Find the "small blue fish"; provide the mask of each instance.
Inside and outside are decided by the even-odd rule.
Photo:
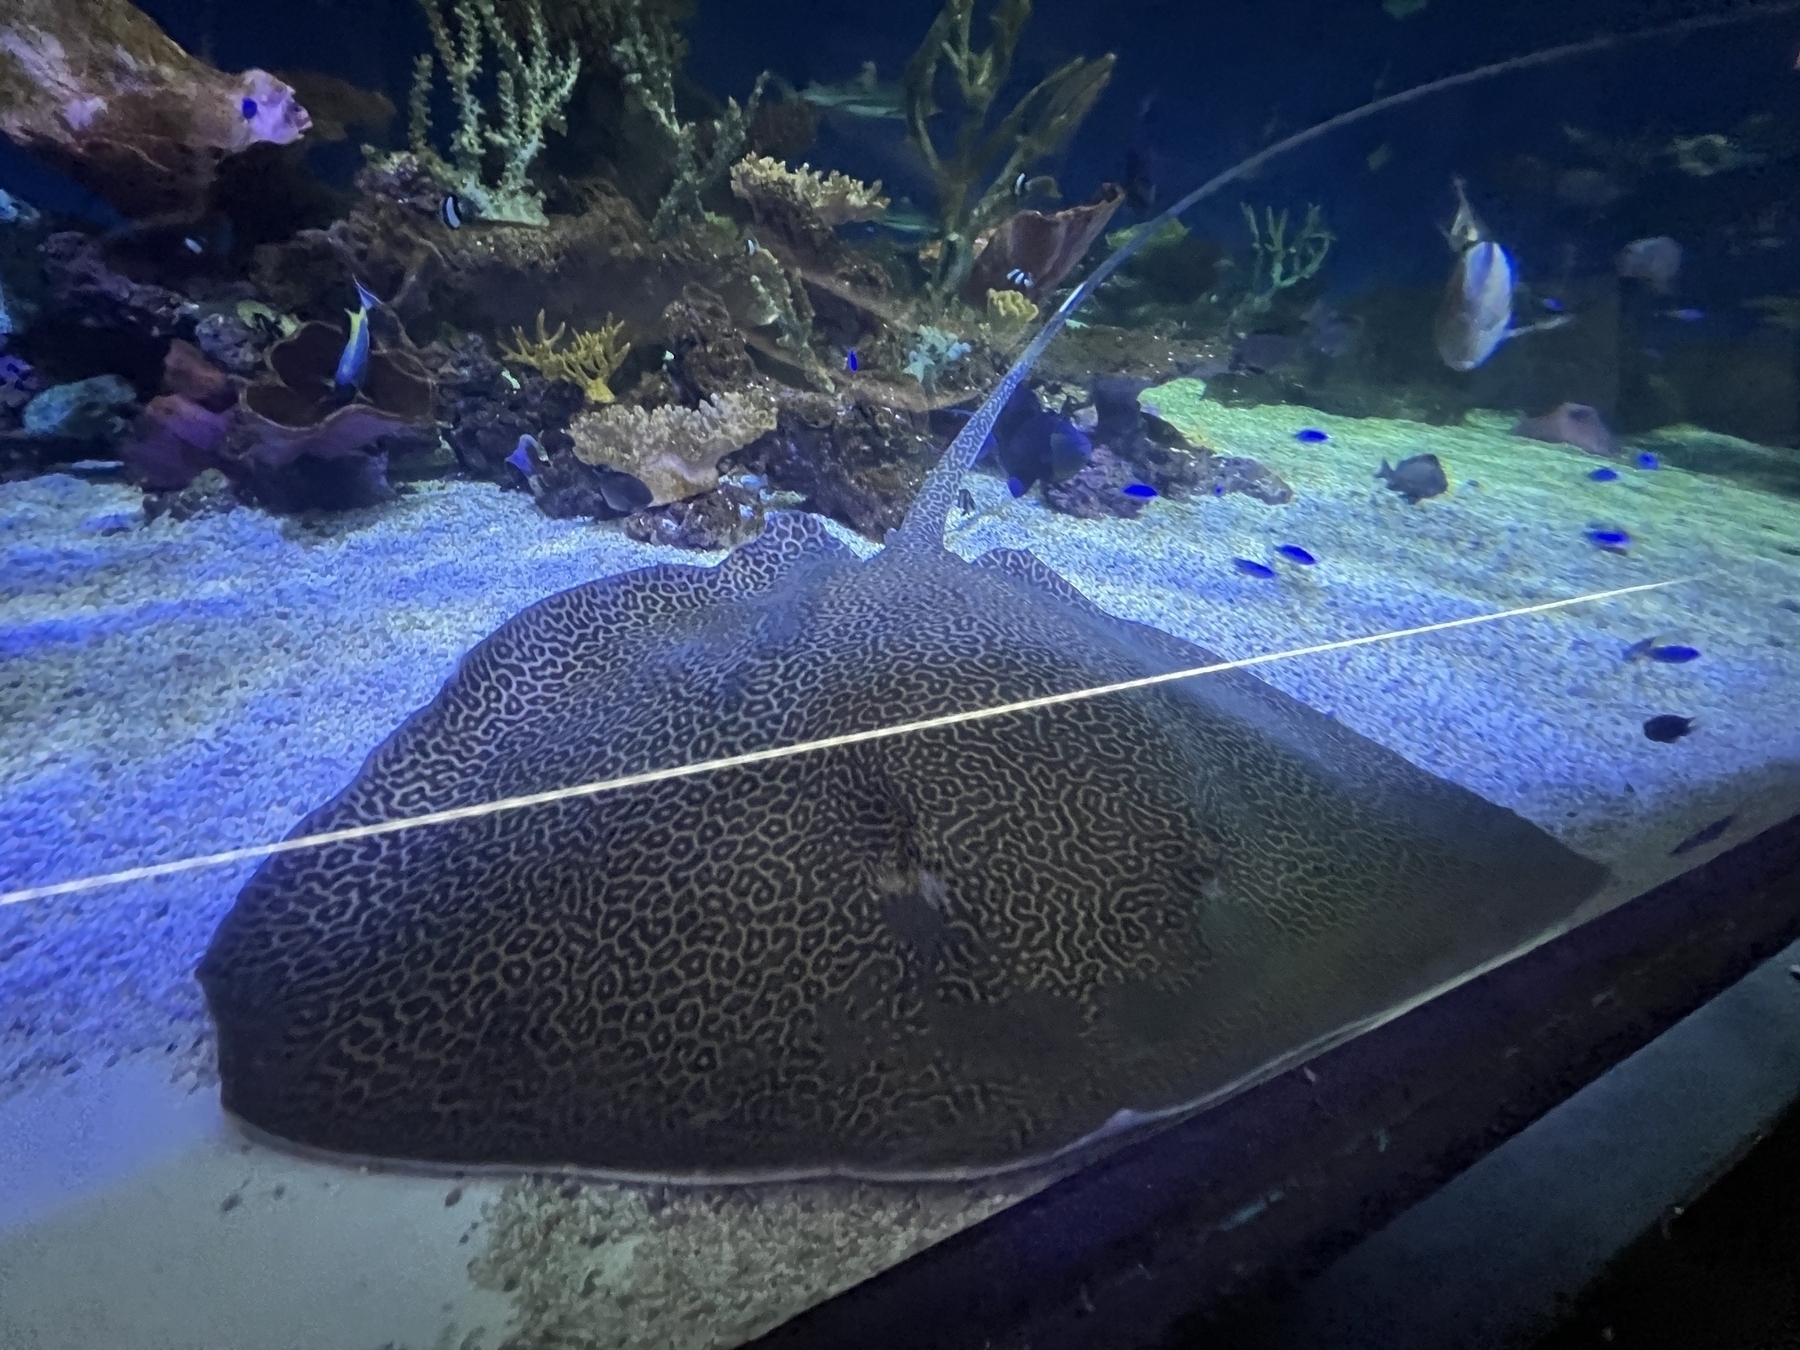
[[[541,454],[541,446],[535,437],[527,433],[521,436],[515,449],[504,461],[518,469],[520,473],[529,478],[537,471],[533,457],[534,453]]]
[[[1235,568],[1244,575],[1260,579],[1273,579],[1276,575],[1275,571],[1263,563],[1240,557],[1234,557],[1232,561]]]
[[[1660,462],[1657,456],[1653,453],[1645,451],[1637,454],[1634,460],[1636,467],[1643,470],[1656,470],[1660,468]]]
[[[1122,491],[1125,495],[1142,500],[1154,499],[1158,494],[1155,488],[1147,484],[1139,483],[1132,483],[1123,487]]]
[[[1022,497],[1026,490],[1026,485],[1023,480],[1016,476],[1007,478],[1007,487],[1012,497],[1017,498]]]
[[[357,311],[347,311],[350,319],[350,333],[334,375],[334,383],[340,394],[353,394],[361,385],[366,376],[369,351],[368,309],[379,304],[379,300],[356,279],[355,284],[360,306]]]
[[[1304,443],[1313,444],[1326,442],[1330,439],[1328,433],[1315,428],[1304,428],[1294,433],[1294,439]]]
[[[1301,566],[1314,566],[1317,562],[1316,557],[1302,547],[1291,544],[1283,544],[1276,547],[1275,552],[1284,558]]]
[[[1224,489],[1222,484],[1215,483],[1213,487],[1212,492],[1215,497],[1222,497],[1224,494]]]
[[[1651,647],[1647,653],[1651,660],[1667,664],[1681,664],[1693,661],[1700,656],[1700,652],[1694,647],[1682,645],[1665,645]]]
[[[0,384],[17,384],[32,372],[32,366],[15,356],[0,357]]]
[[[1619,474],[1611,468],[1602,467],[1592,471],[1588,476],[1593,482],[1611,482],[1619,479]]]
[[[845,367],[848,372],[855,373],[859,370],[860,365],[858,356],[854,349],[846,351],[845,362]]]
[[[1540,302],[1542,308],[1549,312],[1559,314],[1565,312],[1566,307],[1563,302],[1554,297],[1543,297]]]
[[[460,228],[463,222],[460,202],[454,194],[448,194],[443,200],[440,206],[439,213],[441,222],[449,229],[454,230]]]
[[[1698,308],[1680,308],[1662,311],[1662,316],[1684,322],[1697,322],[1703,320],[1706,316],[1706,312]]]
[[[1608,551],[1624,553],[1632,542],[1629,534],[1624,530],[1590,529],[1585,532],[1585,537],[1595,545]]]
[[[242,115],[245,120],[253,120],[257,115],[259,109],[256,100],[250,97],[246,97],[241,100],[240,109]]]

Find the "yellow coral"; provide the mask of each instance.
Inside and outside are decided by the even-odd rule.
[[[761,218],[766,203],[778,200],[810,212],[825,225],[833,227],[850,222],[881,220],[885,215],[890,200],[881,194],[881,182],[870,185],[835,171],[823,177],[804,163],[798,170],[791,170],[774,158],[750,154],[732,166],[729,176],[733,194],[750,205],[754,214]]]
[[[986,296],[987,319],[990,326],[998,333],[1010,335],[1022,329],[1038,316],[1039,308],[1020,292],[1009,289],[990,289]]]
[[[545,311],[539,310],[536,321],[537,340],[528,340],[521,328],[513,328],[514,347],[501,346],[501,353],[506,359],[534,366],[548,378],[566,380],[581,386],[589,403],[610,404],[615,398],[608,382],[627,356],[631,344],[623,340],[624,320],[609,322],[597,329],[570,335],[567,347],[560,347],[568,325],[560,323],[555,333],[547,333]]]

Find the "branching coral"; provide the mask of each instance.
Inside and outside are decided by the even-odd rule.
[[[530,341],[519,327],[513,330],[514,346],[500,348],[504,358],[533,366],[549,378],[568,381],[581,386],[589,403],[609,404],[615,400],[609,382],[629,352],[630,344],[623,339],[624,320],[605,323],[599,329],[568,334],[568,345],[563,347],[567,324],[560,324],[554,333],[547,333],[544,310],[539,310],[536,320],[537,338]]]
[[[730,179],[733,194],[746,203],[760,222],[770,210],[785,207],[805,211],[830,228],[847,223],[883,219],[890,200],[881,194],[881,183],[867,184],[836,171],[822,176],[805,164],[792,171],[777,159],[751,154],[731,166]]]
[[[454,38],[442,10],[444,0],[418,0],[430,27],[435,50],[418,56],[410,102],[410,150],[415,157],[454,190],[475,215],[491,220],[525,224],[545,224],[541,195],[529,183],[527,171],[542,147],[545,128],[562,129],[562,114],[580,70],[580,58],[572,47],[561,57],[554,56],[538,0],[523,0],[514,7],[524,16],[530,35],[528,54],[492,0],[454,0],[451,10],[458,28]],[[430,141],[430,101],[434,67],[442,64],[458,114],[447,163]],[[501,66],[494,74],[495,110],[490,117],[474,87],[483,70],[484,42],[492,44]],[[492,157],[499,160],[498,180],[490,184],[484,174]]]
[[[1251,234],[1255,260],[1250,290],[1233,314],[1234,322],[1268,310],[1275,294],[1312,278],[1320,269],[1336,236],[1325,226],[1320,208],[1311,204],[1298,233],[1289,240],[1290,213],[1266,207],[1262,220],[1248,204],[1240,204]]]
[[[942,241],[935,287],[940,296],[949,296],[961,285],[971,263],[971,245],[976,236],[999,218],[1012,203],[1012,187],[1020,172],[1055,151],[1080,124],[1109,80],[1115,57],[1074,58],[1038,82],[991,130],[987,122],[994,100],[1007,81],[1019,35],[1031,12],[1031,0],[997,0],[989,21],[991,44],[978,52],[970,42],[975,0],[948,0],[905,70],[904,85],[909,136],[934,176]],[[931,134],[931,120],[941,111],[936,96],[940,68],[947,65],[955,80],[961,104],[961,119],[951,149],[941,153]]]
[[[673,143],[674,176],[651,221],[652,233],[661,238],[682,222],[702,217],[701,194],[725,174],[743,151],[750,121],[759,105],[770,73],[760,75],[745,106],[728,98],[724,112],[712,122],[709,136],[702,137],[700,124],[682,121],[677,112],[674,88],[675,74],[686,48],[668,17],[634,3],[613,6],[609,14],[618,34],[610,53],[624,80],[648,114]],[[702,154],[703,139],[709,148]]]
[[[651,490],[652,504],[663,505],[711,490],[718,485],[718,462],[776,427],[778,406],[767,391],[754,387],[742,391],[715,394],[694,408],[672,406],[649,410],[616,406],[580,415],[568,427],[576,457],[584,464],[607,467],[633,475]]]

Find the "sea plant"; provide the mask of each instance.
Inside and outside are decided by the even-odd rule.
[[[1048,75],[990,127],[994,102],[1009,77],[1020,34],[1031,13],[1031,0],[997,0],[988,19],[990,42],[976,50],[971,37],[975,0],[948,0],[903,72],[907,131],[934,179],[941,246],[937,251],[933,290],[941,300],[955,293],[970,270],[975,238],[1004,215],[1014,202],[1013,186],[1020,174],[1058,149],[1082,122],[1110,78],[1115,56],[1072,59]],[[940,73],[947,67],[953,78],[960,106],[955,130],[942,150],[932,131],[932,120],[945,110],[938,103]]]

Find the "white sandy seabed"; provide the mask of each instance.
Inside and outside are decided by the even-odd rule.
[[[1138,521],[1074,521],[974,476],[978,512],[955,526],[951,544],[967,557],[998,546],[1029,548],[1109,611],[1164,628],[1228,657],[1252,656],[1660,580],[1679,584],[1625,598],[1258,666],[1260,676],[1422,765],[1524,815],[1616,872],[1593,912],[1650,887],[1800,810],[1800,517],[1796,502],[1703,473],[1709,447],[1737,457],[1776,454],[1683,428],[1642,441],[1672,463],[1594,484],[1584,455],[1507,436],[1499,416],[1451,429],[1316,416],[1298,408],[1225,409],[1174,386],[1147,397],[1221,450],[1258,457],[1293,484],[1297,501],[1276,509],[1244,497],[1151,503]],[[148,1350],[254,1346],[275,1350],[491,1350],[501,1345],[729,1346],[1023,1196],[1045,1177],[973,1187],[783,1186],[749,1193],[369,1174],[291,1158],[242,1140],[219,1115],[194,964],[253,863],[0,909],[0,1346]],[[353,775],[370,749],[436,690],[465,649],[525,605],[559,589],[656,560],[698,560],[629,541],[616,527],[543,520],[522,496],[462,482],[426,485],[390,507],[313,526],[248,512],[144,527],[136,491],[54,475],[0,488],[0,891],[276,839]],[[1370,477],[1378,461],[1426,451],[1445,460],[1452,492],[1412,507]],[[1703,652],[1686,666],[1623,660],[1625,648],[1648,636]],[[1695,732],[1672,746],[1649,741],[1642,721],[1665,711],[1695,718]],[[1635,540],[1624,556],[1594,548],[1584,529],[1623,526]],[[1672,857],[1675,844],[1726,815],[1736,817],[1716,841]],[[1307,569],[1276,558],[1278,543],[1300,544],[1320,560]],[[1234,556],[1274,564],[1274,581],[1242,575]],[[1302,425],[1330,433],[1321,446],[1293,440]]]

